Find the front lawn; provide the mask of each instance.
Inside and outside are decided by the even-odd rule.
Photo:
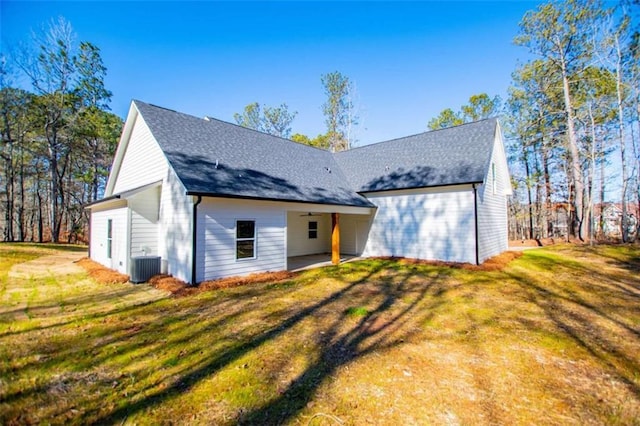
[[[640,249],[636,246],[556,247],[528,251],[501,271],[484,271],[383,260],[367,260],[305,272],[289,280],[172,297],[146,285],[119,284],[99,285],[83,274],[14,280],[2,261],[6,282],[0,293],[0,423],[256,424],[640,424]]]

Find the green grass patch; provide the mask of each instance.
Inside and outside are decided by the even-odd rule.
[[[350,307],[346,309],[345,313],[347,316],[354,317],[360,317],[365,316],[369,314],[369,310],[365,307],[359,306],[357,307]]]

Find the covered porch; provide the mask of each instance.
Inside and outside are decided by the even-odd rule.
[[[295,271],[345,262],[358,257],[362,254],[365,248],[374,211],[370,208],[344,206],[304,205],[299,208],[287,210],[287,246],[286,250],[287,264],[287,270]]]

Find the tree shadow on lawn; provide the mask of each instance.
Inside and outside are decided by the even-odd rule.
[[[416,339],[424,340],[424,325],[440,314],[454,292],[462,308],[486,284],[505,291],[507,309],[523,297],[538,307],[548,322],[528,321],[514,305],[515,313],[492,309],[491,318],[476,317],[460,325],[465,333],[482,339],[497,326],[507,325],[501,332],[510,333],[511,318],[529,331],[573,341],[640,398],[638,379],[632,374],[640,369],[637,353],[629,350],[639,344],[637,325],[639,297],[616,287],[616,281],[596,267],[559,256],[543,255],[530,255],[526,269],[510,266],[502,272],[458,274],[454,268],[400,265],[393,261],[374,260],[356,262],[306,273],[292,281],[205,293],[191,297],[166,299],[145,305],[115,307],[72,324],[58,324],[51,329],[29,331],[17,336],[0,336],[0,344],[19,337],[24,344],[23,353],[40,356],[21,359],[11,367],[24,377],[36,377],[40,370],[60,377],[38,378],[21,389],[0,393],[0,404],[28,413],[21,423],[37,422],[116,423],[160,410],[190,412],[188,408],[171,405],[187,392],[199,400],[225,401],[246,384],[240,379],[223,386],[232,388],[226,397],[198,385],[244,371],[255,384],[246,386],[247,391],[259,393],[251,402],[236,401],[224,406],[227,422],[251,424],[280,424],[296,419],[339,370],[375,352],[393,348]],[[500,422],[500,407],[490,408],[492,378],[481,369],[475,372],[479,388],[487,390],[487,398],[483,404],[494,421]],[[310,346],[304,365],[292,371],[291,359],[304,342]],[[65,391],[60,402],[52,400],[51,389],[61,386]],[[480,299],[471,308],[484,309],[496,299]],[[569,285],[566,277],[574,275],[590,279]],[[16,412],[0,413],[0,423],[16,417]],[[98,373],[97,383],[84,383],[88,374]],[[242,368],[247,359],[266,365]],[[612,332],[631,343],[613,339]],[[284,373],[287,368],[296,374],[293,378]]]
[[[586,252],[608,259],[607,263],[624,269],[635,274],[640,274],[640,257],[637,253],[640,246],[637,244],[622,244],[618,246],[603,246],[585,247],[582,249]],[[634,287],[640,291],[640,283]],[[615,253],[611,253],[611,249],[616,248]]]
[[[573,261],[566,258],[536,254],[530,261],[535,263],[540,270],[553,273],[548,277],[533,274],[529,271],[523,273],[512,267],[507,273],[524,291],[530,301],[543,310],[546,318],[550,320],[554,328],[538,330],[562,338],[568,338],[585,351],[625,384],[630,391],[640,398],[640,383],[638,375],[640,368],[640,361],[637,350],[640,346],[639,314],[640,294],[631,290],[617,280],[617,275],[604,272],[595,265]],[[629,278],[629,286],[640,286],[640,277]],[[536,329],[523,318],[521,323],[530,329]]]
[[[412,337],[411,327],[406,327],[407,322],[416,323],[425,320],[444,298],[445,289],[439,288],[438,282],[447,272],[444,267],[441,275],[424,279],[418,284],[411,278],[415,276],[413,269],[405,269],[404,273],[384,275],[384,270],[394,262],[377,262],[371,263],[342,265],[329,271],[324,277],[333,275],[344,283],[342,288],[307,306],[300,306],[292,312],[292,306],[284,307],[279,318],[266,328],[253,331],[249,325],[239,330],[240,336],[227,336],[227,341],[221,344],[202,361],[185,366],[170,386],[163,389],[147,387],[131,397],[129,402],[108,413],[104,413],[96,420],[94,416],[86,418],[99,423],[121,421],[137,413],[158,405],[169,399],[193,388],[198,384],[244,356],[288,332],[292,334],[294,328],[307,319],[314,317],[330,317],[329,323],[318,330],[315,355],[307,368],[273,399],[267,401],[261,406],[238,412],[235,423],[279,424],[292,418],[303,409],[313,397],[316,390],[339,368],[375,351],[395,346]],[[185,339],[193,340],[196,335],[204,334],[217,327],[232,324],[236,318],[226,315],[197,331],[185,333]],[[227,299],[236,304],[244,300],[256,298],[254,290],[248,294],[238,293]],[[365,308],[361,317],[353,318],[352,303]],[[351,282],[343,277],[356,271],[358,278]],[[430,306],[425,303],[425,295],[433,293]],[[261,292],[266,296],[271,291],[263,287]],[[171,340],[172,346],[179,345],[179,341]],[[373,285],[370,280],[378,280]]]
[[[53,322],[42,328],[47,328],[66,325],[79,317],[92,318],[118,313],[118,309],[101,310],[97,305],[107,299],[113,300],[115,304],[120,299],[125,300],[141,292],[138,289],[128,284],[116,290],[110,290],[99,293],[92,292],[53,301],[47,300],[40,303],[31,301],[26,307],[7,309],[0,307],[0,324],[4,323],[9,324],[14,321],[13,316],[27,311],[31,319],[47,318]],[[161,297],[149,298],[148,300],[135,303],[132,308],[142,306],[160,299]],[[5,331],[0,333],[0,337],[21,333],[22,331]],[[52,310],[59,310],[58,314],[50,315]],[[34,327],[27,331],[32,331],[40,327]],[[127,304],[121,300],[120,304]],[[66,309],[73,306],[73,310]]]
[[[438,279],[433,279],[426,285],[416,285],[408,282],[411,272],[406,272],[398,283],[391,279],[383,279],[379,287],[382,297],[371,310],[362,310],[362,316],[350,330],[344,331],[344,323],[349,321],[355,310],[345,309],[323,333],[320,342],[320,352],[317,360],[307,367],[305,371],[289,384],[287,388],[281,391],[279,397],[266,403],[262,406],[241,414],[237,421],[242,424],[280,424],[285,423],[306,407],[311,400],[319,386],[340,368],[368,354],[397,346],[411,337],[411,332],[406,331],[396,334],[410,320],[408,316],[423,315],[425,321],[430,315],[429,310],[425,309],[420,313],[418,308],[424,300],[428,292],[433,291]],[[398,300],[411,298],[409,303],[398,306]],[[348,287],[346,294],[355,290],[355,285],[362,283],[358,282],[352,287]],[[362,303],[366,305],[370,303],[365,299]]]

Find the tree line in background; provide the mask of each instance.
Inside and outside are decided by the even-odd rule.
[[[640,38],[637,21],[639,0],[622,0],[613,9],[596,0],[570,0],[545,3],[524,15],[515,43],[527,49],[532,59],[515,69],[506,101],[483,93],[472,96],[458,111],[448,108],[427,123],[427,129],[435,130],[500,115],[506,140],[514,193],[509,202],[509,231],[511,239],[574,237],[582,240],[606,234],[605,201],[619,193],[617,233],[624,242],[639,235],[640,187]],[[73,240],[86,231],[87,217],[82,207],[102,196],[123,122],[109,111],[110,92],[104,87],[105,68],[97,46],[87,42],[76,43],[70,24],[62,18],[34,39],[31,49],[21,49],[10,61],[2,60],[0,71],[0,210],[3,214],[2,238],[7,241]],[[346,76],[337,71],[322,75],[320,79],[327,100],[322,106],[327,131],[313,138],[291,131],[296,114],[284,103],[274,108],[254,101],[234,116],[236,124],[334,152],[349,149],[356,143],[355,132],[359,119],[354,101],[356,85]],[[12,78],[26,75],[32,90],[19,90]]]
[[[509,201],[509,239],[574,238],[581,240],[596,238],[616,237],[625,242],[635,239],[640,233],[638,214],[640,210],[640,34],[637,21],[639,1],[621,1],[614,7],[606,8],[602,2],[594,0],[551,1],[526,13],[520,24],[520,31],[514,40],[516,44],[527,48],[533,58],[514,70],[508,98],[503,105],[499,97],[491,97],[486,94],[473,95],[459,111],[448,108],[427,123],[430,130],[439,129],[500,115],[506,140],[514,192]],[[620,201],[607,205],[606,201],[612,197]]]
[[[38,34],[34,34],[30,45],[20,47],[13,52],[9,61],[5,56],[0,63],[0,210],[3,214],[2,239],[6,241],[60,241],[73,242],[85,234],[88,219],[83,207],[102,195],[122,125],[122,120],[108,111],[111,94],[104,86],[105,68],[98,47],[88,42],[78,42],[69,22],[61,18]],[[16,78],[28,78],[31,90],[20,89],[16,83]]]
[[[573,237],[584,240],[605,235],[608,224],[604,208],[608,193],[618,199],[619,219],[617,233],[624,243],[638,236],[638,212],[640,208],[640,92],[640,35],[637,24],[638,2],[622,1],[610,8],[595,0],[568,0],[544,4],[523,16],[515,43],[527,49],[534,58],[515,69],[504,113],[505,130],[510,140],[510,154],[514,193],[510,203],[510,229],[513,238]]]

